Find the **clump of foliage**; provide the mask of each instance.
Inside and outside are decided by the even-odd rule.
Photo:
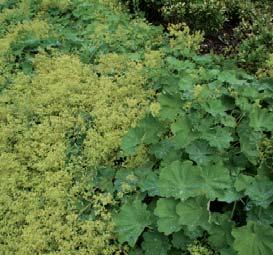
[[[203,26],[203,20],[215,19],[210,31],[220,31],[229,13],[236,13],[238,2],[217,1],[216,5],[195,1],[185,2],[186,9],[199,18],[192,24],[182,18],[167,27],[167,33],[160,27],[150,25],[142,18],[133,19],[116,0],[1,0],[0,5],[0,230],[0,251],[5,255],[19,254],[86,255],[92,254],[111,255],[115,254],[146,255],[219,255],[271,255],[273,236],[272,223],[273,180],[272,165],[273,146],[272,81],[272,55],[262,64],[250,68],[248,59],[240,64],[257,73],[263,79],[259,80],[237,68],[233,61],[211,55],[198,56],[206,32],[191,31],[189,26]],[[247,51],[253,34],[246,29],[252,25],[255,32],[256,26],[249,21],[239,24],[245,31],[241,54],[251,56]],[[163,1],[145,1],[146,6],[157,6],[168,15],[168,8],[179,1],[164,1],[166,7],[162,8]],[[249,13],[240,12],[240,17],[247,18]],[[134,1],[135,6],[141,5],[144,1]],[[263,39],[258,39],[253,45],[259,44]],[[267,52],[265,48],[258,52]]]
[[[264,62],[268,59],[268,53],[273,53],[272,42],[273,27],[272,22],[273,9],[270,1],[257,1],[253,0],[249,1],[228,0],[214,1],[216,0],[203,1],[195,0],[191,1],[177,0],[161,0],[157,1],[153,0],[121,0],[121,2],[126,3],[130,6],[133,11],[139,14],[142,12],[149,19],[153,22],[162,24],[167,27],[170,22],[171,24],[185,23],[189,26],[191,30],[195,31],[199,30],[205,32],[205,36],[206,40],[203,45],[203,51],[209,52],[212,48],[216,52],[228,55],[234,55],[238,63],[245,68],[254,73],[260,68],[264,66]]]
[[[137,120],[142,117],[155,91],[144,87],[147,78],[144,74],[144,61],[138,56],[162,43],[161,29],[152,27],[142,20],[130,21],[130,17],[118,7],[113,8],[115,1],[25,1],[1,1],[0,78],[0,227],[0,250],[2,255],[20,254],[24,255],[35,254],[99,254],[108,255],[126,253],[127,248],[119,244],[116,238],[113,221],[109,209],[117,204],[112,195],[99,191],[92,181],[100,165],[114,166],[118,157],[118,151],[122,137],[130,127],[136,125]]]
[[[120,242],[126,242],[135,249],[140,246],[144,254],[152,254],[155,250],[159,254],[234,254],[242,255],[249,254],[271,255],[273,247],[272,209],[273,201],[272,142],[273,140],[272,85],[270,80],[259,80],[239,69],[231,61],[226,61],[221,57],[210,55],[199,56],[192,52],[185,56],[175,47],[166,49],[161,66],[156,68],[158,76],[151,82],[158,91],[157,101],[152,104],[145,118],[123,138],[122,145],[124,156],[129,157],[135,154],[139,147],[145,148],[149,159],[132,169],[121,169],[113,176],[116,184],[122,182],[126,196],[121,201],[122,205],[115,219]],[[199,249],[195,240],[199,241]]]

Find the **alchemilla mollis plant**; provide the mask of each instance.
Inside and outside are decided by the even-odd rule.
[[[191,28],[179,21],[164,27],[151,25],[145,19],[131,16],[125,6],[115,0],[1,0],[0,5],[0,213],[0,255],[123,255],[271,255],[273,250],[272,210],[273,192],[273,137],[271,53],[266,58],[267,47],[258,48],[253,46],[264,42],[264,38],[270,38],[270,25],[266,26],[264,32],[255,39],[249,34],[241,49],[241,65],[257,73],[252,75],[236,66],[236,61],[219,56],[198,54],[207,32]],[[221,4],[212,6],[213,0],[204,3],[189,2],[190,9],[203,14],[200,20],[207,16],[217,29],[225,23],[226,6]],[[241,26],[246,32],[251,22],[255,31],[257,24],[247,20]],[[244,8],[241,3],[240,17],[246,15],[253,5]],[[180,1],[169,1],[167,7],[161,10],[167,14],[173,4]],[[258,56],[259,60],[252,65],[249,60]],[[163,1],[149,1],[158,6]]]

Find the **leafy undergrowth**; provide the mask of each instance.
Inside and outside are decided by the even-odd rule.
[[[218,57],[194,55],[181,60],[171,56],[166,57],[166,63],[157,72],[163,76],[155,84],[160,91],[157,98],[158,102],[151,105],[151,111],[135,128],[130,130],[123,139],[122,146],[125,156],[132,156],[140,145],[150,155],[146,163],[130,170],[122,178],[128,187],[124,204],[116,218],[120,241],[127,241],[133,248],[140,235],[143,240],[141,244],[145,254],[153,254],[155,238],[159,247],[158,254],[182,254],[188,249],[187,245],[196,240],[211,247],[215,252],[210,254],[253,254],[268,255],[272,253],[273,230],[272,226],[273,179],[271,150],[273,142],[272,84],[265,80],[259,81],[233,66],[224,66]],[[117,171],[118,179],[124,168]],[[133,202],[128,198],[135,198]],[[129,230],[132,221],[134,223]]]
[[[161,30],[149,26],[142,20],[130,22],[130,16],[111,6],[114,2],[96,1],[15,1],[12,6],[10,1],[2,2],[0,52],[0,170],[0,253],[4,255],[55,254],[110,254],[119,254],[127,248],[120,246],[115,237],[114,227],[108,207],[116,203],[111,195],[102,195],[93,184],[92,179],[99,165],[104,164],[114,166],[118,156],[118,151],[121,137],[143,114],[154,94],[153,90],[145,89],[144,59],[137,61],[139,54],[154,47],[161,43]]]
[[[273,25],[272,20],[273,10],[271,1],[267,0],[261,1],[251,0],[247,1],[233,0],[209,0],[205,1],[195,0],[123,0],[118,0],[128,6],[133,14],[145,16],[151,22],[167,27],[169,23],[176,24],[185,23],[194,31],[204,31],[205,40],[202,44],[202,53],[209,53],[212,51],[218,54],[223,54],[235,58],[238,64],[246,69],[250,72],[255,73],[261,67],[266,68],[265,60],[268,60],[268,53],[273,53],[272,43],[273,37]]]
[[[115,254],[148,255],[158,254],[163,255],[272,255],[273,246],[272,212],[273,192],[273,137],[273,121],[272,80],[268,78],[259,79],[238,68],[233,61],[220,56],[197,54],[204,39],[201,32],[191,33],[188,27],[180,24],[169,25],[167,33],[139,18],[132,19],[125,9],[114,0],[8,0],[0,2],[0,204],[0,253],[4,255],[54,254],[59,255],[110,255]],[[272,77],[272,60],[270,55],[269,59],[258,68],[258,77]]]

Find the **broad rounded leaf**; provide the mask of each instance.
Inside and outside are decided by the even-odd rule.
[[[190,238],[187,236],[185,234],[183,230],[182,230],[178,232],[177,232],[172,235],[172,243],[175,248],[185,250],[188,244],[190,244],[192,242]]]
[[[171,233],[179,231],[181,229],[181,225],[179,223],[179,217],[176,212],[176,205],[179,203],[175,200],[173,199],[169,199],[161,198],[157,201],[157,205],[155,209],[154,214],[159,217],[158,221],[157,222],[159,231],[164,233],[167,235],[171,234]]]
[[[187,116],[181,116],[171,125],[171,129],[174,135],[173,140],[173,141],[179,149],[180,148],[184,148],[189,144],[195,139],[194,135],[192,131],[192,128],[190,120]]]
[[[233,137],[232,137],[230,132],[228,128],[216,127],[218,128],[214,128],[213,131],[204,134],[202,138],[208,141],[210,145],[210,146],[215,147],[219,150],[221,150],[229,148],[231,140],[232,141],[233,141]]]
[[[201,175],[203,178],[204,183],[203,184],[203,189],[208,199],[213,200],[217,198],[221,201],[225,201],[225,194],[234,187],[232,185],[232,180],[228,169],[224,167],[223,163],[222,162],[218,162],[214,164],[212,164],[212,163],[206,166],[202,167],[202,171]]]
[[[128,203],[122,206],[120,212],[115,218],[115,223],[117,227],[118,238],[121,243],[126,242],[132,247],[134,246],[138,238],[141,234],[146,226],[150,225],[151,223],[151,214],[147,209],[147,205],[143,204],[140,200],[136,200],[131,203]]]
[[[211,161],[213,159],[213,155],[215,154],[214,150],[210,147],[207,141],[203,140],[197,140],[193,142],[193,143],[186,147],[186,151],[189,155],[190,159],[195,161],[198,165],[204,165]]]
[[[179,216],[179,224],[187,226],[191,228],[197,227],[200,226],[206,228],[208,225],[209,216],[209,212],[207,208],[208,200],[203,197],[199,197],[197,198],[191,198],[185,201],[179,203],[176,207],[176,211]]]
[[[126,155],[133,155],[137,147],[141,142],[141,140],[144,134],[144,130],[138,127],[135,128],[132,129],[131,128],[122,140],[121,147],[123,151],[124,151]]]
[[[228,214],[213,213],[210,219],[211,225],[208,231],[209,235],[208,240],[210,244],[213,247],[219,249],[223,249],[228,247],[233,244],[234,239],[231,234],[232,228],[234,224],[230,219],[230,215]]]
[[[195,197],[202,194],[202,186],[199,185],[202,181],[201,176],[201,168],[197,166],[193,166],[193,163],[190,161],[185,161],[182,163],[179,161],[175,161],[168,166],[162,169],[161,170],[159,180],[159,189],[161,196],[168,197],[173,197],[178,199],[185,200],[191,197]]]
[[[143,254],[148,255],[155,255],[153,254],[160,255],[166,255],[168,254],[168,250],[172,247],[171,246],[167,237],[157,232],[145,232],[143,236],[144,240],[141,245],[141,246],[145,253]]]
[[[248,195],[255,205],[260,206],[264,208],[267,208],[273,201],[273,182],[268,178],[264,176],[256,176],[254,182],[250,185],[246,187],[245,194]]]
[[[253,109],[249,116],[250,120],[249,126],[253,128],[256,131],[262,131],[264,130],[269,131],[273,131],[273,113],[268,111],[269,110],[258,108],[258,107]]]
[[[234,248],[238,253],[238,255],[272,255],[273,249],[273,227],[259,224],[250,221],[247,225],[233,230],[231,234],[235,237]]]
[[[182,102],[180,98],[176,96],[173,96],[165,94],[161,94],[158,98],[158,99],[160,103],[160,111],[159,115],[160,119],[165,120],[172,120],[180,113],[182,113]]]

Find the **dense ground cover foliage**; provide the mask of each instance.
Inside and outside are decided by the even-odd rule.
[[[106,207],[114,202],[111,195],[102,195],[92,186],[91,178],[100,164],[114,165],[117,158],[120,138],[132,124],[141,116],[154,92],[144,88],[146,77],[142,75],[144,61],[134,61],[136,48],[140,53],[162,42],[160,30],[149,26],[142,20],[133,20],[129,28],[129,16],[104,1],[15,1],[13,6],[10,1],[1,3],[1,23],[0,56],[1,60],[0,111],[1,170],[0,199],[1,208],[0,225],[0,254],[118,254],[122,250],[114,238],[113,226],[110,214]],[[88,220],[84,210],[92,205],[94,221]],[[83,178],[83,173],[89,174],[89,180]]]
[[[1,0],[0,6],[0,253],[5,255],[54,254],[110,255],[115,254],[146,255],[158,254],[163,255],[271,255],[273,248],[272,208],[273,196],[273,135],[273,95],[272,80],[273,60],[270,42],[272,35],[269,4],[251,0],[248,5],[243,1],[152,1],[132,1],[134,8],[153,7],[163,12],[167,21],[176,23],[165,27],[151,25],[139,17],[132,18],[119,0]],[[237,58],[228,58],[211,54],[199,55],[208,34],[221,31],[230,17],[237,18],[237,37],[240,42]],[[193,24],[187,17],[198,17]],[[177,20],[171,20],[172,12],[176,13]],[[261,12],[264,18],[257,18]],[[204,19],[210,23],[204,26]]]

